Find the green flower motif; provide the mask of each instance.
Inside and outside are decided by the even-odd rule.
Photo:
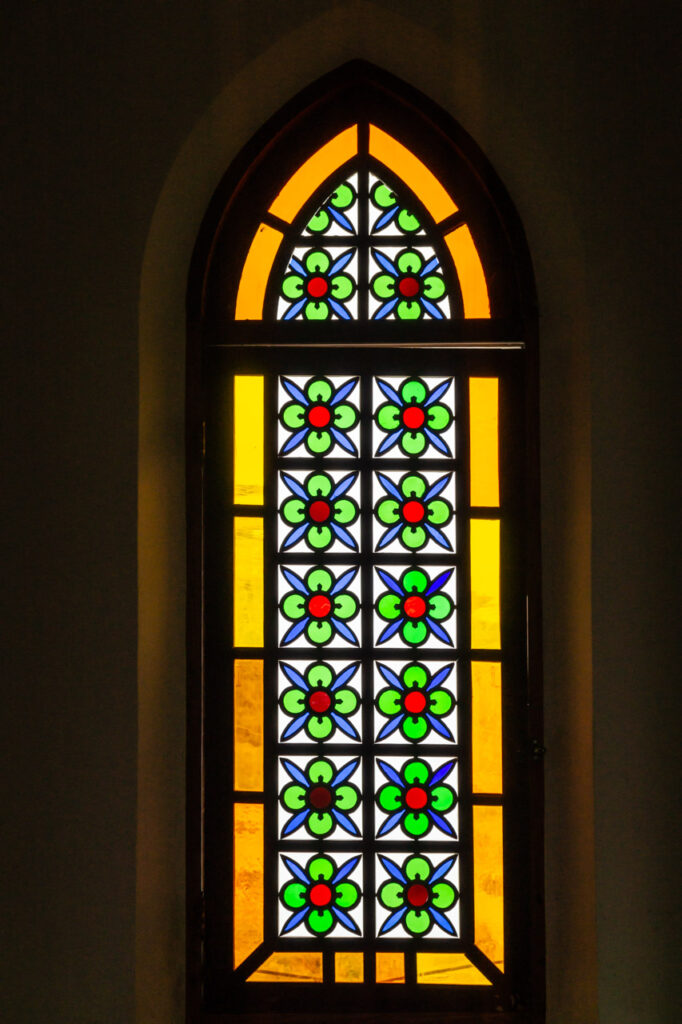
[[[380,904],[391,912],[381,925],[379,935],[385,935],[401,924],[409,935],[419,937],[428,934],[435,925],[451,936],[457,935],[454,926],[444,912],[450,910],[456,902],[459,895],[454,885],[444,878],[455,864],[456,855],[450,856],[436,865],[425,855],[413,855],[405,859],[401,866],[386,856],[379,855],[380,863],[390,878],[380,886],[377,894]]]
[[[419,568],[407,568],[398,580],[385,570],[377,567],[376,571],[383,583],[388,587],[388,591],[380,595],[375,606],[378,617],[389,623],[377,639],[377,645],[385,642],[399,631],[403,642],[411,646],[420,646],[432,634],[443,643],[453,646],[452,639],[440,623],[453,615],[454,602],[442,589],[453,573],[452,569],[443,571],[431,581],[427,573]]]
[[[377,758],[377,765],[388,781],[378,791],[375,799],[379,808],[387,815],[377,833],[378,838],[385,836],[399,825],[406,836],[411,839],[421,838],[429,833],[434,825],[451,838],[456,838],[455,830],[444,815],[451,811],[457,800],[454,789],[444,781],[454,768],[457,761],[451,760],[433,770],[425,760],[414,758],[403,764],[399,772],[387,762]]]
[[[342,272],[355,255],[355,248],[348,249],[335,258],[325,249],[315,248],[307,251],[300,260],[292,254],[289,264],[290,272],[285,275],[281,284],[281,296],[290,303],[283,315],[283,320],[290,320],[301,314],[306,320],[323,321],[335,316],[345,320],[353,319],[345,304],[356,292],[356,283],[351,276]]]
[[[381,550],[397,537],[402,545],[410,551],[421,550],[431,539],[447,550],[453,550],[450,541],[440,528],[447,525],[453,517],[453,510],[450,502],[437,497],[452,479],[452,474],[446,474],[430,485],[421,473],[408,473],[401,478],[397,486],[385,474],[377,473],[377,478],[387,494],[375,504],[374,513],[381,524],[387,527],[377,544],[377,550]]]
[[[388,719],[377,735],[377,741],[384,740],[399,728],[404,739],[414,743],[424,740],[432,730],[450,742],[456,742],[450,730],[441,720],[450,714],[454,706],[454,696],[441,686],[452,672],[453,664],[446,665],[432,676],[428,668],[420,663],[414,662],[402,668],[400,676],[387,665],[378,662],[378,670],[388,685],[377,694],[375,703],[378,713]]]
[[[370,191],[370,200],[373,206],[380,212],[372,227],[372,232],[380,232],[393,222],[400,232],[404,234],[414,234],[420,230],[421,224],[414,214],[401,205],[396,194],[391,188],[381,181],[376,181]]]
[[[357,541],[346,528],[357,520],[360,511],[355,500],[344,496],[357,480],[359,473],[351,473],[338,480],[323,472],[313,472],[306,477],[303,484],[289,474],[281,473],[282,480],[292,494],[281,503],[279,513],[283,521],[292,528],[282,543],[282,551],[287,550],[304,539],[309,548],[315,551],[325,551],[337,540],[353,550],[358,551]]]
[[[327,377],[312,377],[301,387],[295,382],[286,377],[280,377],[281,384],[292,400],[284,404],[279,413],[280,423],[291,435],[284,444],[279,455],[289,455],[303,443],[311,456],[323,456],[329,454],[337,445],[354,457],[358,456],[357,448],[347,433],[358,424],[359,412],[356,406],[345,401],[357,385],[358,377],[353,377],[336,388]]]
[[[446,297],[446,286],[437,255],[425,259],[417,249],[403,249],[393,261],[383,250],[371,249],[373,259],[384,273],[375,274],[370,283],[371,293],[382,303],[372,315],[375,320],[383,319],[394,312],[399,320],[418,320],[426,316],[442,320],[446,316],[436,303],[442,302]]]
[[[339,924],[345,929],[357,935],[362,934],[350,911],[359,904],[361,897],[360,887],[349,878],[360,861],[360,856],[354,856],[338,867],[333,857],[319,853],[310,858],[304,868],[290,857],[282,855],[282,861],[293,878],[282,886],[279,893],[279,898],[284,907],[292,913],[283,925],[281,934],[286,935],[303,922],[312,935],[317,937],[327,935]]]
[[[304,675],[293,665],[281,663],[280,667],[292,686],[284,690],[280,697],[280,706],[283,712],[292,719],[281,735],[281,742],[289,741],[303,729],[311,740],[318,742],[330,739],[339,730],[355,741],[359,741],[360,737],[350,718],[358,709],[360,701],[357,691],[345,684],[356,674],[358,666],[356,662],[346,667],[336,676],[330,666],[323,662],[316,662],[306,668]]]
[[[397,444],[406,456],[415,457],[422,455],[430,445],[447,458],[452,456],[449,446],[440,435],[450,426],[453,418],[451,410],[439,401],[451,386],[451,379],[446,379],[430,390],[421,378],[415,377],[404,380],[397,389],[381,378],[376,378],[377,385],[388,401],[377,408],[374,419],[379,429],[387,435],[380,444],[376,454],[382,456]]]
[[[360,833],[354,821],[349,815],[360,803],[360,790],[347,781],[357,769],[361,759],[356,758],[337,768],[333,762],[326,758],[317,758],[309,761],[304,770],[288,759],[282,758],[281,763],[293,781],[287,784],[280,793],[280,803],[291,815],[282,828],[282,838],[287,838],[303,825],[313,838],[325,838],[334,832],[338,826],[353,836],[359,837]]]
[[[337,634],[351,644],[358,645],[358,639],[346,622],[358,614],[359,602],[355,594],[346,590],[357,574],[358,568],[354,567],[342,573],[337,580],[329,569],[319,566],[308,570],[304,580],[290,568],[281,567],[282,574],[293,589],[284,596],[280,603],[280,610],[283,616],[293,623],[280,641],[283,646],[291,643],[304,632],[309,643],[318,646],[325,646]]]
[[[313,234],[320,235],[325,234],[331,226],[338,227],[347,232],[354,233],[353,225],[346,215],[346,212],[353,208],[357,200],[357,196],[354,186],[348,181],[344,181],[320,207],[309,221],[306,229]]]

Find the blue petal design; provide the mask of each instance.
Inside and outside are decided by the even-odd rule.
[[[379,935],[382,935],[391,930],[398,924],[406,913],[408,907],[404,906],[390,915],[383,923],[380,930]]]
[[[423,428],[424,432],[433,445],[443,454],[447,456],[451,456],[450,450],[447,444],[436,434],[425,425]]]
[[[390,543],[404,526],[403,522],[398,522],[395,526],[389,527],[381,537],[377,545],[377,552]]]
[[[443,781],[452,771],[456,763],[454,759],[442,765],[433,775],[428,785],[432,787]]]
[[[382,581],[388,588],[401,597],[405,595],[401,586],[389,572],[377,567],[376,571]]]
[[[428,692],[440,686],[450,675],[454,666],[452,664],[448,664],[438,671],[438,672],[430,681],[425,688],[427,693]]]
[[[361,933],[355,921],[339,907],[333,904],[331,907],[332,912],[343,925],[347,929],[357,934]]]
[[[348,491],[358,477],[358,473],[351,472],[336,484],[329,497],[329,501],[335,501]]]
[[[309,593],[308,589],[302,579],[295,573],[291,570],[285,567],[282,567],[282,573],[289,584],[297,591],[307,596]]]
[[[342,767],[333,778],[331,784],[335,787],[340,785],[353,775],[359,764],[359,758],[355,758]]]
[[[377,477],[380,483],[387,493],[402,503],[404,499],[403,496],[397,486],[384,474],[380,472],[377,472]]]
[[[399,208],[397,201],[393,206],[388,208],[385,212],[380,215],[373,226],[372,231],[376,232],[381,230],[397,215]]]
[[[447,379],[433,389],[428,396],[424,403],[424,407],[427,408],[441,398],[447,391],[451,387],[452,379]]]
[[[306,692],[308,692],[310,688],[302,675],[292,666],[287,663],[281,663],[281,667],[286,677],[291,683]]]
[[[403,408],[404,403],[398,394],[389,383],[380,378],[376,378],[377,385],[388,400]]]
[[[290,858],[282,854],[282,859],[285,865],[291,874],[307,886],[310,884],[310,880],[302,868]]]
[[[296,911],[287,921],[284,925],[282,930],[282,934],[285,934],[295,928],[310,910],[310,906],[305,906],[300,910]]]
[[[283,320],[289,320],[295,317],[301,311],[308,301],[308,297],[306,296],[290,306],[284,315]]]
[[[340,255],[332,264],[327,271],[327,275],[329,278],[343,270],[353,257],[355,249],[349,249]]]
[[[437,266],[439,262],[438,257],[434,255],[434,256],[429,259],[425,265],[424,265],[419,273],[422,277],[428,274]]]
[[[358,567],[353,567],[342,574],[335,582],[330,591],[330,595],[335,595],[340,592],[345,590],[355,577],[358,571]]]
[[[343,622],[331,615],[331,621],[334,626],[340,635],[350,643],[358,646],[358,639],[352,630]]]
[[[434,871],[429,880],[429,883],[432,884],[443,876],[451,869],[455,862],[457,856],[451,856],[442,862]]]
[[[407,880],[400,867],[385,855],[379,854],[379,859],[383,867],[389,875],[398,881],[404,884],[407,884]]]
[[[425,297],[423,295],[420,300],[422,305],[431,316],[436,319],[445,319],[444,314],[437,306]]]
[[[434,823],[441,831],[450,836],[455,837],[455,833],[448,821],[432,809],[428,813]]]
[[[332,435],[338,444],[352,455],[357,456],[357,450],[353,442],[335,427],[331,426],[330,429]]]
[[[344,305],[337,300],[330,296],[327,300],[334,312],[343,320],[351,320],[352,318],[350,313]]]
[[[380,455],[384,454],[394,446],[398,441],[403,432],[404,428],[400,427],[385,438],[377,450],[376,454]]]
[[[343,527],[331,521],[329,525],[332,531],[338,539],[348,547],[356,551],[359,549],[356,541],[352,535]]]
[[[451,551],[452,547],[446,536],[437,528],[425,522],[423,525],[432,538],[434,540],[441,546],[447,550]]]
[[[291,817],[284,827],[282,833],[282,837],[289,835],[299,827],[305,820],[311,811],[306,807],[304,810]]]
[[[342,865],[339,868],[334,876],[332,877],[331,882],[335,885],[352,872],[360,860],[360,856],[356,856],[351,858]]]
[[[339,387],[332,397],[330,403],[332,407],[338,404],[346,398],[354,389],[359,379],[355,377]]]
[[[452,575],[454,570],[449,569],[435,577],[426,591],[425,597],[429,596],[442,588]]]
[[[283,455],[287,454],[301,444],[310,429],[306,426],[299,430],[288,439],[282,448],[281,453]]]
[[[305,501],[309,501],[309,496],[301,484],[297,480],[286,473],[282,472],[281,477],[288,488],[297,496],[301,498]]]
[[[375,311],[372,318],[374,320],[379,320],[388,316],[393,311],[399,300],[398,296],[388,300]]]
[[[390,624],[385,628],[377,639],[376,643],[379,645],[392,637],[404,623],[404,619],[402,616],[400,619]]]
[[[378,667],[379,671],[385,680],[391,685],[402,691],[406,688],[395,672],[386,665],[382,663],[378,663]]]
[[[423,504],[427,502],[441,493],[451,478],[451,474],[446,474],[434,482],[422,499]]]
[[[330,716],[339,729],[346,733],[350,737],[355,740],[360,740],[359,734],[353,725],[342,716],[332,710]]]
[[[439,911],[435,907],[430,907],[429,910],[434,919],[440,926],[442,928],[450,934],[455,935],[456,933],[454,928],[450,921]]]
[[[405,789],[405,782],[390,764],[380,759],[377,759],[377,764],[383,773],[393,784],[398,785],[400,789]]]
[[[453,646],[452,640],[446,630],[433,620],[426,615],[425,621],[436,637],[449,646]]]
[[[401,809],[393,814],[383,822],[377,833],[377,838],[381,837],[391,831],[399,822],[405,814],[405,810]]]
[[[341,227],[350,232],[353,232],[353,225],[349,220],[342,212],[337,210],[333,205],[329,204],[326,208],[328,212],[337,222]]]
[[[426,712],[426,717],[432,728],[438,733],[446,739],[454,742],[454,738],[449,729],[437,718],[429,712]]]
[[[398,271],[393,262],[382,252],[376,249],[372,248],[371,252],[373,257],[379,266],[394,277],[399,277]]]
[[[289,265],[295,272],[301,275],[305,278],[309,276],[307,270],[301,262],[293,255],[290,258]]]
[[[306,788],[310,787],[310,781],[297,765],[285,758],[281,758],[281,762],[283,766],[292,779]]]
[[[309,716],[309,712],[304,712],[292,720],[282,734],[281,739],[282,741],[286,741],[299,732],[303,727]]]
[[[311,524],[305,521],[304,523],[292,529],[290,533],[287,535],[282,544],[282,550],[286,550],[297,542],[306,532],[309,528]]]
[[[330,692],[333,692],[340,688],[356,674],[359,665],[357,662],[345,668],[336,678],[331,685]]]
[[[332,808],[331,813],[337,822],[345,831],[354,836],[359,836],[360,833],[352,819],[342,812],[335,808]]]
[[[377,742],[383,740],[397,729],[403,720],[405,716],[404,714],[398,714],[398,715],[391,717],[378,734],[376,738]]]
[[[303,631],[309,622],[311,617],[307,616],[293,625],[282,638],[281,645],[284,646],[294,641]]]

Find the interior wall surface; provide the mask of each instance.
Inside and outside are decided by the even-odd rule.
[[[4,8],[4,132],[3,421],[7,457],[4,645],[4,823],[0,1019],[22,1024],[181,1024],[184,1011],[184,369],[185,295],[191,250],[211,195],[233,157],[270,115],[308,83],[347,60],[364,57],[416,86],[449,111],[480,145],[510,193],[527,233],[540,302],[545,709],[547,990],[549,1024],[665,1024],[677,1018],[679,775],[678,479],[680,366],[674,293],[679,189],[676,162],[675,4],[626,0],[614,6],[533,0],[325,2],[130,0],[84,5],[38,1]]]

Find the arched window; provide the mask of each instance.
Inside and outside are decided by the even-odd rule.
[[[539,743],[537,496],[534,476],[535,314],[530,267],[519,222],[495,175],[467,135],[423,97],[366,65],[353,63],[307,91],[265,128],[231,169],[216,195],[198,243],[190,289],[190,543],[195,601],[190,610],[190,939],[205,1014],[303,1010],[396,1013],[497,1011],[499,1019],[536,1019],[542,1005],[540,783],[531,752]],[[203,892],[203,929],[197,928],[199,891]]]

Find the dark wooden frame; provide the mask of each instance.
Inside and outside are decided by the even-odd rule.
[[[537,434],[537,318],[532,270],[523,232],[514,208],[490,165],[461,127],[419,93],[363,62],[350,63],[309,88],[275,116],[239,155],[218,188],[202,226],[193,259],[188,290],[187,418],[188,558],[187,1008],[191,1022],[335,1020],[392,1021],[542,1021],[544,1017],[544,930],[542,862],[542,772],[533,752],[541,747],[539,496]],[[366,986],[314,985],[315,1012],[283,1013],[275,989],[288,998],[299,985],[268,986],[274,996],[229,1014],[221,974],[204,955],[204,941],[211,942],[212,897],[205,903],[204,861],[227,836],[205,833],[204,792],[210,804],[212,779],[229,777],[229,765],[210,737],[211,729],[231,731],[220,707],[210,706],[207,745],[205,696],[210,684],[212,655],[204,652],[207,595],[210,645],[210,602],[217,600],[223,617],[229,610],[230,595],[224,593],[224,574],[202,566],[205,534],[219,534],[212,522],[218,510],[229,510],[229,473],[208,497],[204,490],[204,465],[214,459],[225,455],[205,440],[227,369],[273,371],[276,365],[317,369],[322,348],[326,367],[348,362],[347,346],[358,345],[358,322],[314,324],[233,321],[237,285],[246,251],[259,221],[283,228],[265,213],[278,187],[321,140],[368,114],[424,158],[455,196],[479,248],[489,279],[492,319],[421,323],[365,322],[362,333],[367,342],[353,352],[355,366],[377,366],[376,346],[392,348],[391,370],[414,364],[415,335],[431,351],[435,372],[495,373],[511,383],[502,385],[501,435],[518,437],[504,472],[515,475],[515,490],[502,483],[502,492],[524,496],[524,502],[506,501],[503,523],[504,577],[517,592],[502,604],[516,610],[503,621],[503,650],[520,669],[505,699],[505,807],[513,806],[512,833],[505,828],[505,874],[519,884],[507,885],[506,910],[523,940],[510,986],[505,982],[495,998],[463,988],[428,986],[428,1011],[404,1009],[413,985],[381,986],[381,1010],[367,998]],[[270,289],[265,303],[271,316],[274,299]],[[319,198],[329,193],[329,181],[319,188]],[[458,598],[466,603],[461,573]]]

